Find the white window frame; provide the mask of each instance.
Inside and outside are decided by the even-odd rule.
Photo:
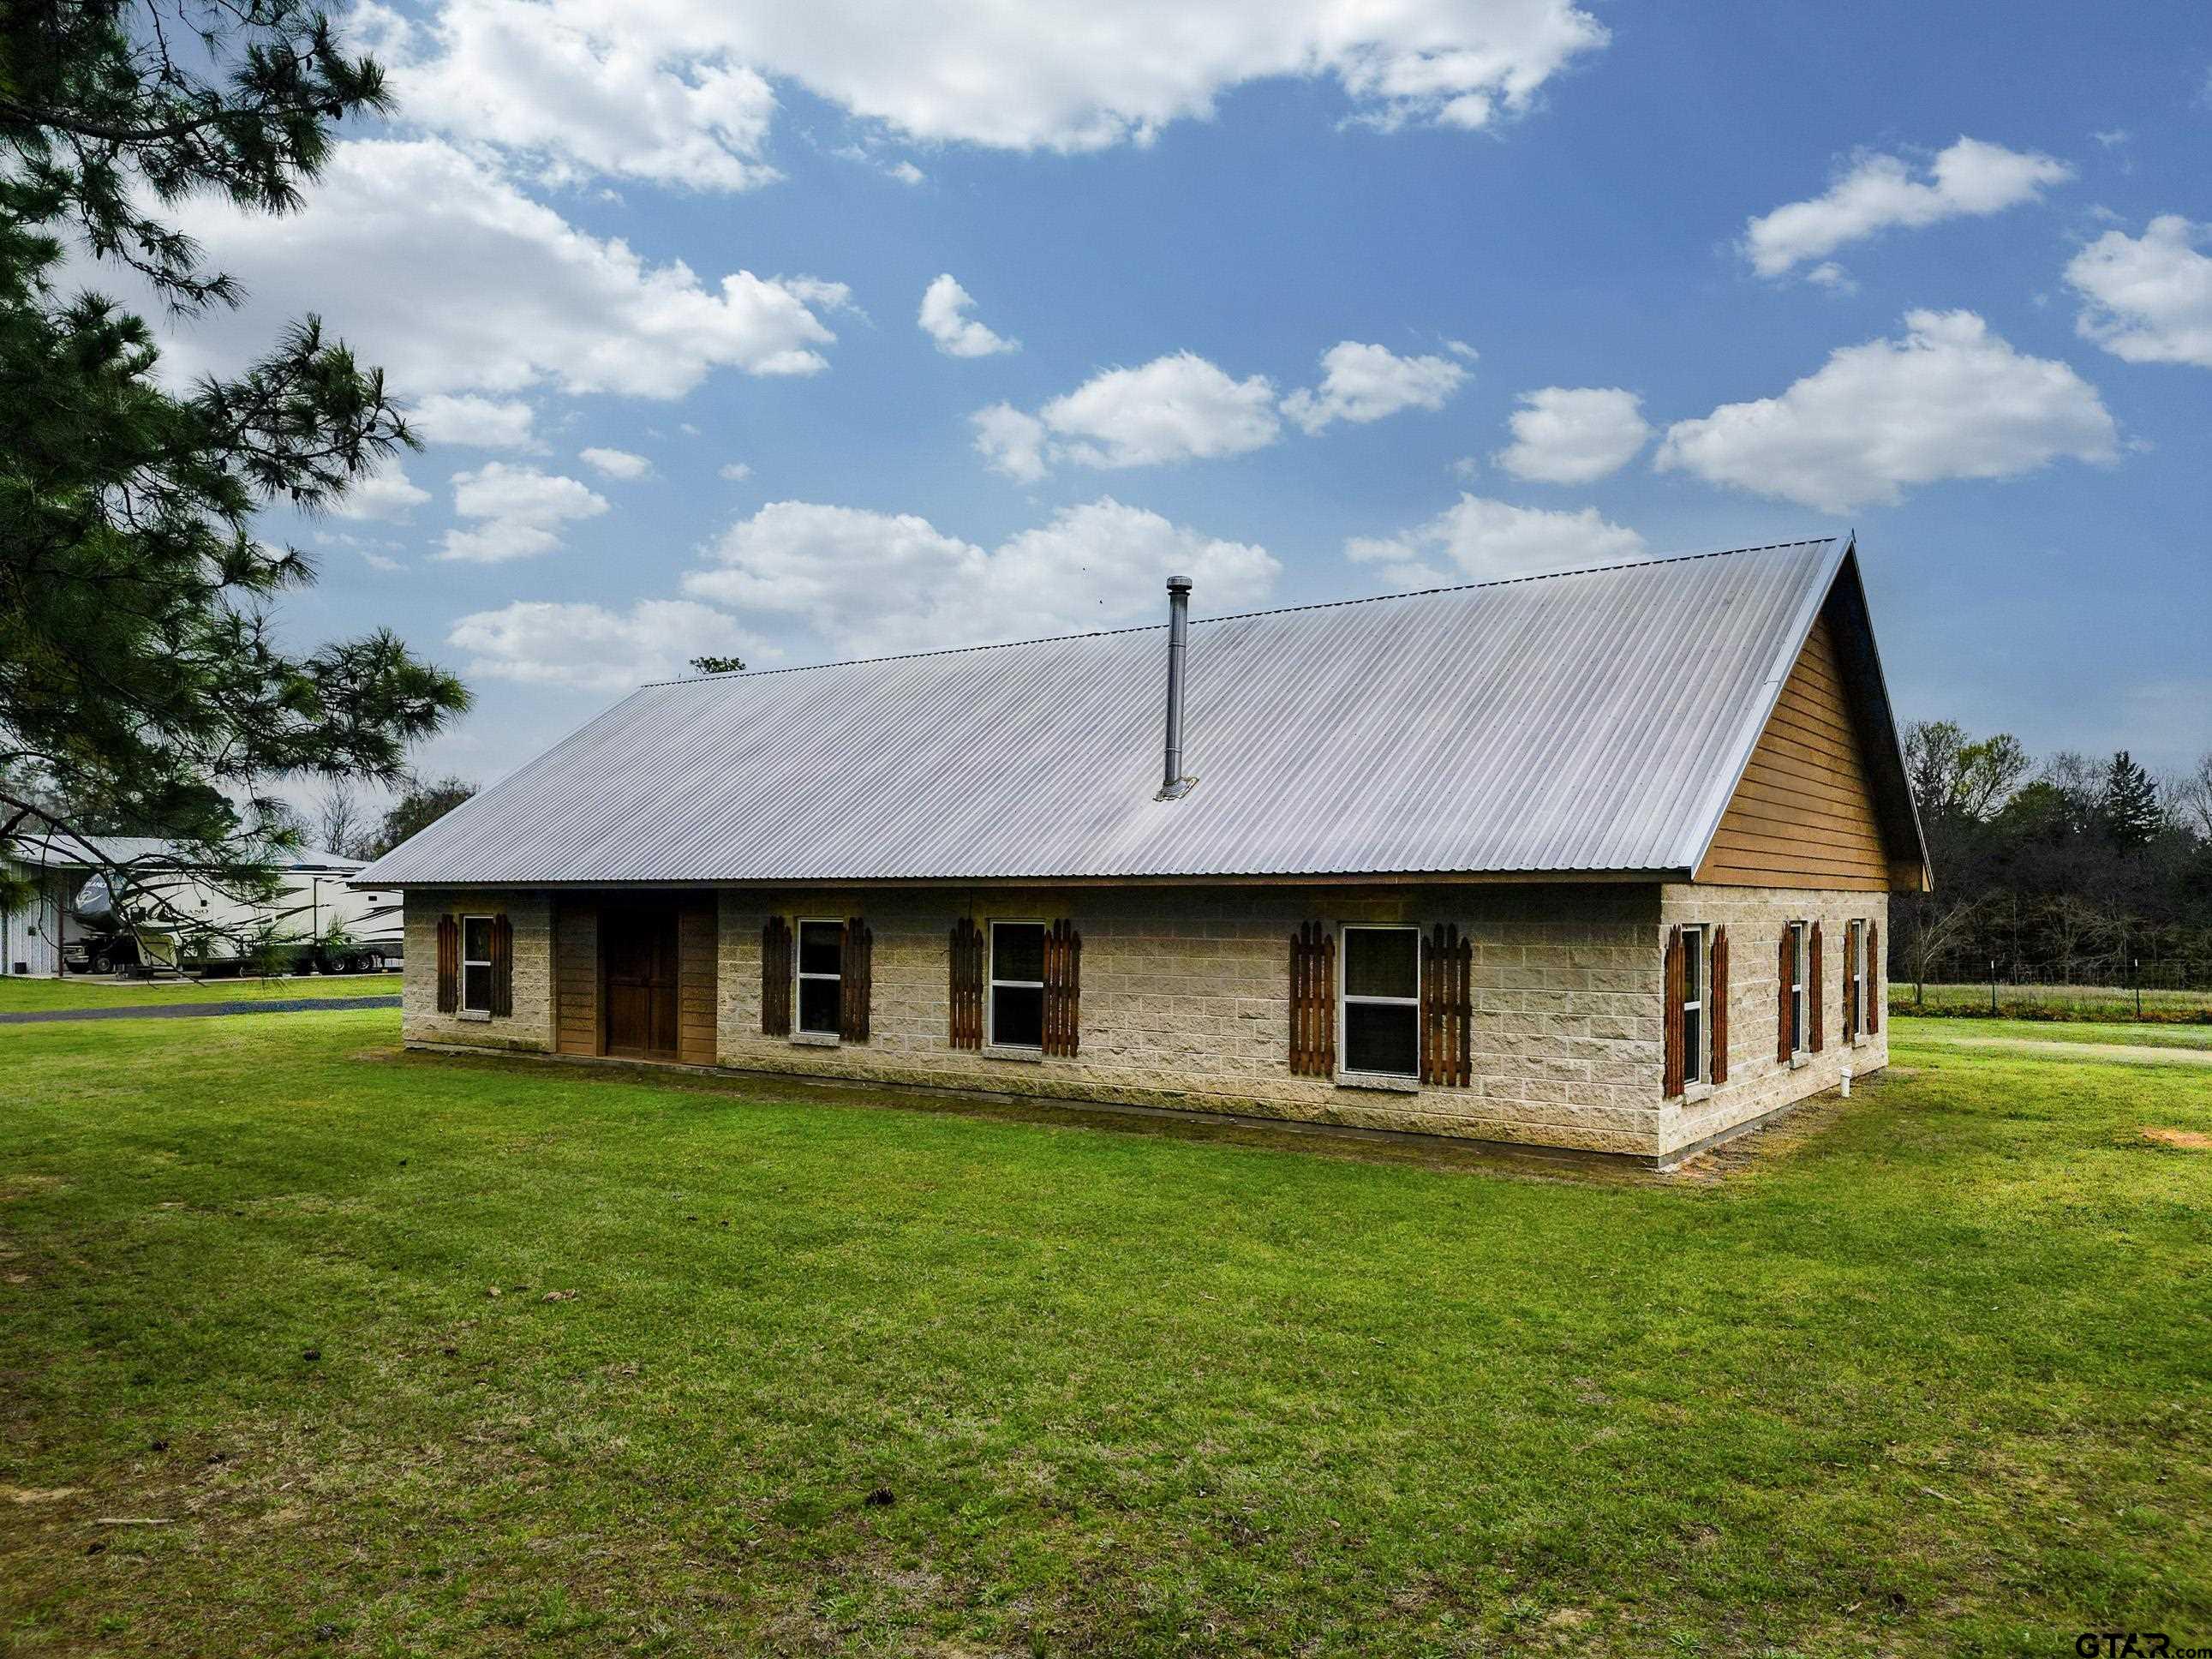
[[[795,918],[792,945],[793,983],[792,992],[792,1030],[793,1040],[813,1044],[842,1042],[842,975],[844,919],[817,916]],[[829,1032],[810,1030],[803,1025],[803,983],[808,980],[834,981],[839,984],[837,1025]],[[803,968],[805,929],[811,925],[835,927],[839,930],[839,969],[834,973],[806,972]]]
[[[493,989],[492,936],[496,917],[487,915],[463,915],[459,917],[459,983],[457,988],[457,1010],[463,1017],[490,1019]],[[485,927],[485,956],[475,958],[467,954],[470,923],[481,922]],[[483,969],[484,1001],[480,1007],[469,1001],[470,969],[472,966]]]
[[[1686,923],[1682,926],[1685,975],[1682,1000],[1682,1017],[1685,1030],[1682,1077],[1686,1089],[1711,1086],[1711,951],[1714,928],[1706,923]],[[1698,1015],[1696,1042],[1691,1041],[1688,1032],[1690,1012],[1694,1007]],[[1691,939],[1696,939],[1695,969],[1691,964]]]
[[[1419,925],[1408,923],[1343,923],[1338,927],[1337,1019],[1336,1044],[1340,1077],[1354,1080],[1371,1079],[1395,1085],[1419,1085],[1420,1079],[1419,1054],[1421,965],[1419,945]],[[1414,1067],[1411,1073],[1382,1072],[1356,1068],[1349,1064],[1347,1009],[1352,1002],[1380,1006],[1409,1006],[1414,1010],[1416,1039]],[[1358,932],[1397,932],[1413,934],[1416,942],[1414,994],[1411,997],[1354,996],[1349,991],[1349,934]]]
[[[1809,992],[1809,963],[1812,923],[1808,921],[1796,921],[1786,924],[1791,945],[1792,981],[1790,988],[1792,1027],[1791,1056],[1794,1061],[1809,1054],[1811,1007]]]
[[[995,1027],[997,989],[1002,986],[1010,988],[1033,988],[1038,992],[1041,1012],[1044,1000],[1045,982],[1042,978],[1034,981],[1000,979],[997,974],[996,934],[1000,927],[1038,927],[1042,936],[1049,933],[1049,924],[1040,919],[1012,917],[991,919],[987,925],[987,954],[985,986],[986,1048],[1012,1054],[1042,1056],[1043,1052],[1042,1039],[1036,1043],[1010,1043],[999,1041]]]

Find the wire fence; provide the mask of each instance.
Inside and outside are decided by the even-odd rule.
[[[1893,973],[1889,1004],[1899,1011],[1928,1014],[2063,1020],[2106,1020],[2212,1024],[2212,958],[2106,958],[2040,963],[1990,957],[1978,963],[1954,959],[1942,964],[1924,981]]]

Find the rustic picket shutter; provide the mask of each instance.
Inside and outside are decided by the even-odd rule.
[[[1075,1057],[1079,1047],[1080,936],[1069,921],[1061,918],[1045,929],[1042,1049],[1048,1055]]]
[[[1854,920],[1846,924],[1846,958],[1844,992],[1844,1037],[1846,1043],[1855,1041],[1860,1031],[1861,1011],[1861,985],[1863,978],[1863,925]]]
[[[1462,937],[1455,924],[1437,924],[1431,936],[1422,940],[1420,989],[1422,1011],[1420,1075],[1424,1084],[1466,1088],[1471,1080],[1471,939]]]
[[[1290,970],[1290,1066],[1294,1074],[1334,1078],[1335,1069],[1335,1008],[1334,966],[1335,942],[1333,932],[1320,922],[1309,921],[1291,935]]]
[[[780,915],[769,917],[763,926],[762,952],[762,1031],[764,1036],[782,1037],[791,1035],[793,984],[793,933],[787,920]]]
[[[459,932],[457,919],[452,913],[441,915],[437,929],[437,981],[436,1006],[439,1012],[450,1014],[459,1011]]]
[[[1716,1088],[1728,1082],[1729,1061],[1729,945],[1727,927],[1717,928],[1711,945],[1708,1019],[1712,1053],[1711,1076]]]
[[[1881,1012],[1886,1001],[1882,980],[1883,961],[1881,954],[1879,923],[1870,921],[1866,925],[1865,962],[1866,1007],[1865,1012],[1865,1030],[1869,1036],[1877,1034],[1881,1028]]]
[[[971,918],[963,916],[951,929],[949,976],[950,1042],[954,1048],[979,1049],[982,1047],[985,950],[984,933]]]
[[[872,934],[862,918],[854,916],[843,922],[840,967],[840,1036],[846,1042],[866,1042],[869,1036],[872,1000]]]
[[[1809,1010],[1809,1049],[1819,1053],[1825,1048],[1825,1025],[1823,986],[1823,943],[1821,925],[1816,921],[1812,927],[1808,947],[1808,961],[1807,985]]]
[[[489,1012],[495,1017],[511,1017],[513,1011],[513,928],[509,919],[504,912],[495,914],[491,923]]]
[[[1664,1020],[1662,1096],[1672,1098],[1684,1091],[1686,1036],[1684,1010],[1686,967],[1681,929],[1679,926],[1670,928],[1665,949],[1663,977]]]
[[[1791,984],[1796,964],[1792,927],[1785,922],[1778,941],[1778,956],[1777,1056],[1778,1063],[1785,1065],[1793,1058],[1791,1025],[1792,1006]]]

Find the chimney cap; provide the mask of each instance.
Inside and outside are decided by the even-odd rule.
[[[1194,585],[1191,578],[1186,575],[1176,574],[1169,576],[1166,582],[1168,592],[1187,593],[1191,592]]]

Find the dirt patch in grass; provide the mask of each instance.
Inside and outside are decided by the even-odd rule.
[[[2145,1139],[2167,1146],[2185,1150],[2212,1150],[2212,1135],[2205,1133],[2167,1127],[2147,1127],[2142,1131]]]

